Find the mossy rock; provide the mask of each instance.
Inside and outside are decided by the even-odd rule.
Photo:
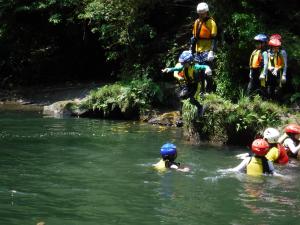
[[[147,123],[154,124],[168,126],[182,126],[182,122],[181,118],[180,113],[179,111],[170,111],[172,112],[167,112],[157,116],[155,116],[147,121],[149,122]]]

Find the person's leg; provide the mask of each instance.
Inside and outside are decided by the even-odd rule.
[[[206,86],[205,88],[207,89],[205,89],[207,93],[209,93],[213,91],[213,85],[214,87],[213,80],[213,74],[209,75],[207,75],[206,76],[205,71],[203,71],[204,77],[206,81]],[[211,69],[213,73],[214,62],[212,61],[205,61],[204,64],[209,66]]]
[[[275,97],[277,101],[281,101],[282,99],[283,92],[281,80],[282,74],[282,70],[281,70],[279,71],[278,72],[278,77],[277,75],[275,82],[276,80],[275,87]]]
[[[253,78],[252,76],[249,80],[249,82],[247,86],[247,92],[246,92],[248,96],[252,94],[253,90],[253,81],[254,83]]]
[[[269,73],[268,75],[267,86],[267,93],[268,99],[270,99],[274,100],[276,98],[275,95],[276,82],[276,78],[273,74]]]
[[[189,98],[190,99],[190,103],[196,106],[198,111],[198,115],[199,117],[203,116],[204,110],[203,111],[203,106],[201,105],[197,99],[196,99],[200,92],[199,93],[200,86],[199,88],[200,84],[199,83],[195,83],[190,85],[190,90],[191,90]]]

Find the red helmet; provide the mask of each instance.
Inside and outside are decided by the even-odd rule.
[[[281,46],[281,41],[278,39],[270,39],[268,43],[269,46],[277,47]]]
[[[279,34],[272,34],[270,37],[270,41],[272,39],[276,39],[281,41],[282,39],[281,35]]]
[[[267,153],[269,149],[269,145],[267,141],[263,139],[257,139],[252,142],[252,152],[259,156],[263,156]]]
[[[287,133],[296,134],[300,134],[300,126],[296,124],[290,124],[286,126],[285,131]]]

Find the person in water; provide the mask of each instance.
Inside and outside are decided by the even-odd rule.
[[[268,152],[270,148],[270,147],[267,141],[263,139],[257,139],[252,142],[251,149],[253,154],[246,157],[244,159],[239,165],[233,168],[231,168],[223,170],[218,170],[221,172],[246,172],[246,174],[254,176],[267,175],[278,175],[278,173],[276,173],[272,162],[270,161],[265,157]]]
[[[270,127],[266,129],[265,130],[263,134],[263,139],[267,141],[270,147],[270,149],[266,155],[265,157],[270,161],[274,163],[282,165],[286,165],[289,161],[289,158],[287,154],[286,150],[283,145],[279,143],[280,132],[275,128]],[[237,158],[244,159],[252,154],[247,153],[244,153],[236,156]]]
[[[277,129],[270,127],[265,130],[263,134],[263,138],[267,141],[270,146],[270,149],[266,155],[266,158],[270,161],[278,164],[285,165],[289,162],[289,158],[285,149],[278,141],[279,137],[280,137],[280,133]]]
[[[189,172],[189,168],[187,167],[182,167],[179,162],[175,162],[175,160],[177,157],[177,146],[171,143],[166,143],[161,147],[160,152],[162,158],[160,161],[153,165],[154,168],[160,171],[164,171],[168,169],[172,169],[183,172]]]
[[[287,152],[288,155],[293,158],[300,158],[300,135],[300,126],[296,124],[290,124],[286,126],[284,130],[286,132],[279,138],[278,142],[282,144]]]

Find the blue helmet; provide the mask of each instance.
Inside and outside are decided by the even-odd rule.
[[[167,143],[165,144],[161,147],[160,152],[161,155],[164,160],[175,160],[177,156],[177,154],[176,145],[175,145],[171,143]]]
[[[191,51],[183,51],[180,56],[179,58],[179,62],[182,63],[188,63],[193,61],[193,56]]]
[[[264,34],[259,34],[255,36],[254,39],[255,41],[266,42],[268,41],[268,37]]]

